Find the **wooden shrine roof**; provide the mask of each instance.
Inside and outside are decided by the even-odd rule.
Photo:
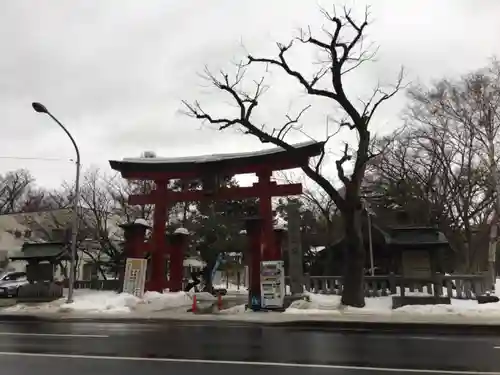
[[[120,161],[110,160],[111,168],[120,172],[126,178],[144,178],[153,179],[162,175],[168,175],[168,178],[180,178],[184,176],[199,177],[205,173],[239,174],[256,172],[264,167],[273,170],[280,170],[298,168],[307,163],[310,157],[319,156],[323,150],[324,142],[310,141],[293,145],[297,151],[293,154],[279,147],[254,152],[226,154],[217,154],[187,157],[161,158],[157,157],[145,158],[125,158]]]
[[[65,259],[69,259],[70,257],[66,244],[62,242],[49,242],[45,243],[23,243],[22,250],[13,255],[9,257],[12,261],[19,260],[32,260],[36,259],[38,260]]]

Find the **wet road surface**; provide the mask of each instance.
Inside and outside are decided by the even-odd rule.
[[[0,364],[1,374],[23,375],[101,375],[155,375],[164,374],[189,375],[202,372],[213,374],[263,375],[382,374],[500,374],[500,337],[485,336],[425,335],[366,332],[340,332],[333,330],[241,325],[227,322],[215,323],[198,322],[150,324],[132,324],[80,322],[0,322]]]

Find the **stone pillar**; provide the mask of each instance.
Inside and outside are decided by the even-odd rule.
[[[292,295],[301,294],[303,293],[304,286],[303,273],[303,257],[300,224],[300,213],[298,204],[292,202],[287,205],[288,217],[288,264],[290,280],[290,289]]]
[[[151,278],[147,286],[147,290],[161,292],[166,288],[166,255],[168,254],[167,243],[165,233],[165,226],[167,218],[167,212],[168,204],[166,200],[156,202],[154,209],[153,222],[153,231],[151,241]],[[156,190],[167,192],[167,181],[155,181],[156,185]]]
[[[185,228],[179,228],[175,230],[173,234],[169,236],[170,240],[169,274],[169,282],[168,284],[170,292],[175,292],[182,291],[183,271],[183,267],[184,255],[188,247],[189,233]]]
[[[246,219],[246,231],[249,241],[247,263],[249,269],[248,302],[248,307],[257,310],[260,308],[261,299],[260,282],[260,266],[262,255],[262,219],[258,217]]]

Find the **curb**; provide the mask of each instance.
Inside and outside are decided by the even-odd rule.
[[[473,323],[469,324],[459,323],[400,322],[347,321],[296,320],[286,321],[250,321],[231,319],[221,319],[215,318],[205,319],[201,318],[187,319],[172,317],[122,317],[79,317],[63,316],[55,317],[35,315],[7,314],[0,314],[0,323],[5,322],[69,323],[113,323],[136,324],[178,324],[183,326],[196,325],[227,327],[258,327],[306,330],[323,330],[354,333],[415,334],[430,334],[435,335],[439,334],[454,335],[477,335],[500,336],[500,325]]]
[[[446,335],[461,335],[500,336],[500,325],[471,323],[472,324],[456,323],[400,322],[375,322],[353,321],[314,321],[301,321],[278,323],[272,324],[277,327],[290,327],[307,330],[333,330],[341,332],[362,333],[404,334]]]

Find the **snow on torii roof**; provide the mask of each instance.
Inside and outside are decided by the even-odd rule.
[[[110,164],[112,169],[122,172],[124,175],[128,172],[158,172],[171,173],[187,171],[202,171],[207,168],[234,172],[239,173],[248,173],[252,171],[241,171],[242,167],[259,164],[269,164],[276,163],[286,169],[298,167],[305,160],[311,157],[320,155],[324,146],[324,142],[310,141],[291,145],[296,149],[297,153],[293,155],[280,147],[251,152],[241,153],[216,154],[186,157],[163,158],[159,157],[125,158],[122,161],[110,160]]]

